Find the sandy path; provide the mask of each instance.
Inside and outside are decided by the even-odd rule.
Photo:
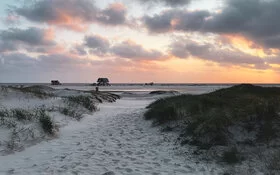
[[[151,100],[133,100],[125,98],[111,104],[100,104],[100,111],[95,113],[91,116],[87,116],[80,122],[74,122],[61,129],[59,138],[44,142],[12,155],[0,157],[0,174],[87,174],[100,175],[105,173],[110,174],[130,174],[128,175],[157,174],[209,174],[209,170],[195,164],[185,159],[186,156],[179,155],[173,143],[167,141],[168,137],[159,132],[157,128],[152,128],[150,122],[143,120],[142,116],[145,106],[151,102]]]

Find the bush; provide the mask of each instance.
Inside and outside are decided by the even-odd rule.
[[[38,113],[39,121],[43,130],[48,134],[52,134],[50,135],[54,134],[54,126],[53,121],[52,121],[50,116],[46,114],[45,110],[43,109],[39,109]]]
[[[43,86],[31,86],[29,87],[20,87],[22,88],[10,87],[10,88],[20,91],[24,93],[28,93],[34,95],[34,96],[42,99],[50,97],[53,97],[53,94],[49,93],[47,93],[42,89],[45,88],[49,88],[47,89],[52,90],[52,88]]]
[[[155,123],[158,124],[162,124],[167,122],[168,121],[172,120],[176,120],[177,116],[176,107],[172,105],[167,105],[169,106],[166,106],[161,109],[156,108],[154,109],[149,110],[146,114],[145,112],[145,118],[147,119],[156,118]]]
[[[82,106],[92,112],[97,110],[97,108],[94,103],[91,97],[89,96],[85,96],[81,95],[79,96],[75,96],[67,97],[67,101],[71,104],[69,105],[73,104],[77,104]]]
[[[64,107],[59,109],[59,112],[67,116],[69,116],[77,120],[80,120],[82,118],[82,114],[84,114],[80,111],[76,111],[79,109],[72,110],[74,109],[70,109],[72,108],[68,106],[69,107]]]
[[[279,174],[280,170],[280,152],[279,150],[273,153],[272,154],[267,161],[266,163],[265,161],[268,170],[270,173],[268,174]]]
[[[5,118],[9,116],[9,111],[8,110],[4,108],[5,109],[0,108],[0,117],[1,121]]]
[[[269,143],[270,140],[276,137],[276,130],[273,126],[273,123],[270,121],[266,121],[260,126],[259,131],[257,135],[257,140],[261,142],[264,142]]]
[[[238,148],[233,147],[235,148],[231,148],[230,150],[224,152],[222,157],[222,161],[227,163],[230,164],[235,164],[240,162],[241,161],[240,154],[237,149]]]
[[[198,145],[226,145],[233,138],[228,131],[229,127],[234,126],[239,126],[247,130],[251,130],[256,128],[260,130],[258,141],[264,139],[268,141],[276,135],[275,125],[279,117],[278,113],[280,110],[280,88],[267,88],[244,84],[228,88],[215,91],[207,94],[197,95],[183,95],[170,97],[158,100],[152,103],[147,107],[148,109],[144,115],[146,119],[150,119],[159,124],[163,124],[175,120],[180,120],[185,123],[185,131],[184,135],[192,138],[189,143],[195,143]]]
[[[5,126],[9,128],[15,128],[17,124],[14,120],[13,117],[12,112],[10,110],[3,108],[1,109],[0,110],[0,124],[1,126]]]
[[[33,112],[32,114],[30,111],[23,109],[15,108],[17,109],[13,109],[11,110],[13,117],[14,117],[18,120],[20,121],[27,120],[32,120],[33,116]]]

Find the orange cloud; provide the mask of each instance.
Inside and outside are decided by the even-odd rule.
[[[57,45],[57,46],[49,48],[48,51],[49,54],[57,54],[62,53],[66,51],[65,47],[61,46],[62,45]]]
[[[259,57],[264,58],[270,55],[267,51],[266,49],[265,49],[260,45],[245,37],[241,35],[235,34],[229,34],[225,35],[222,35],[222,41],[220,44],[224,43],[222,42],[227,42],[231,44],[234,47],[245,53],[250,54],[250,55]],[[276,53],[276,49],[273,49],[272,52]]]
[[[44,40],[51,41],[55,39],[55,32],[53,28],[49,28],[49,29],[44,30]]]
[[[110,4],[109,8],[112,9],[116,10],[117,11],[121,12],[126,10],[126,7],[121,3],[112,3],[114,4]]]
[[[51,19],[46,22],[52,25],[57,25],[57,26],[69,29],[79,32],[84,32],[88,30],[89,28],[90,23],[95,22],[101,23],[103,22],[93,16],[92,15],[92,19],[85,18],[83,15],[74,16],[71,12],[72,11],[61,9],[56,9],[56,19]],[[126,7],[123,4],[119,3],[112,3],[114,4],[110,4],[108,8],[106,9],[114,11],[116,14],[120,14],[126,11]],[[104,11],[100,11],[99,13],[101,13],[98,15],[104,16],[107,18],[111,18],[111,16],[103,15]]]
[[[173,18],[170,22],[172,29],[173,29],[177,28],[175,27],[179,25],[181,21],[180,20],[179,18]]]
[[[55,25],[66,28],[79,32],[83,32],[86,31],[89,27],[89,26],[88,22],[87,22],[81,18],[72,16],[66,11],[61,10],[57,13],[58,15],[57,19],[48,21],[49,24],[54,25]]]
[[[81,32],[86,31],[89,27],[90,24],[95,23],[114,26],[121,25],[127,25],[126,20],[127,11],[125,5],[120,3],[116,3],[110,4],[107,8],[103,9],[99,9],[92,0],[77,0],[73,1],[59,0],[52,1],[48,0],[43,0],[41,1],[37,1],[29,5],[24,6],[20,7],[14,9],[15,15],[22,16],[31,21],[41,23],[45,23],[59,27],[66,28],[76,31]]]

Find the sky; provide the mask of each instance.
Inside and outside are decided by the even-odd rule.
[[[147,82],[164,83],[280,83],[280,23],[279,19],[280,0],[124,0],[0,0],[0,83],[42,83],[57,79],[64,83],[93,83],[100,77],[107,77],[113,83],[143,83]]]

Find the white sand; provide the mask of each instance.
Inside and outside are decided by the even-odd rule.
[[[168,133],[160,131],[161,127],[152,127],[151,122],[143,119],[143,114],[147,105],[160,96],[155,96],[140,94],[125,94],[125,97],[114,103],[107,103],[99,104],[99,111],[92,114],[85,114],[83,119],[79,121],[72,120],[65,116],[57,112],[51,113],[52,119],[60,125],[60,129],[56,138],[48,140],[44,139],[29,145],[24,145],[25,149],[18,152],[0,157],[0,175],[5,174],[31,175],[36,174],[79,174],[100,175],[104,174],[109,175],[118,174],[123,175],[161,175],[210,174],[223,174],[223,172],[235,172],[239,174],[264,174],[258,171],[259,166],[258,162],[252,162],[248,161],[240,165],[223,167],[212,161],[206,163],[205,161],[198,161],[193,153],[193,148],[187,145],[183,146],[175,144],[179,133],[171,132]],[[60,97],[50,98],[43,100],[21,94],[14,94],[13,92],[8,95],[0,97],[0,105],[9,108],[14,108],[19,107],[28,109],[43,105],[47,107],[60,105],[62,101]],[[4,140],[8,133],[4,128],[0,128],[0,141]],[[63,96],[70,93],[62,90],[59,94]],[[252,169],[252,173],[247,170]]]
[[[87,115],[81,122],[71,122],[68,126],[61,128],[59,138],[42,142],[34,146],[28,148],[21,152],[17,152],[14,154],[0,157],[0,174],[8,173],[13,174],[91,174],[95,175],[103,174],[107,172],[113,172],[116,174],[130,174],[128,175],[144,174],[216,174],[217,170],[214,165],[197,164],[187,159],[189,156],[182,154],[182,151],[175,146],[172,134],[163,134],[156,128],[151,127],[151,123],[144,120],[142,116],[145,106],[149,104],[152,100],[124,98],[114,103],[100,104],[100,111],[91,115]]]

